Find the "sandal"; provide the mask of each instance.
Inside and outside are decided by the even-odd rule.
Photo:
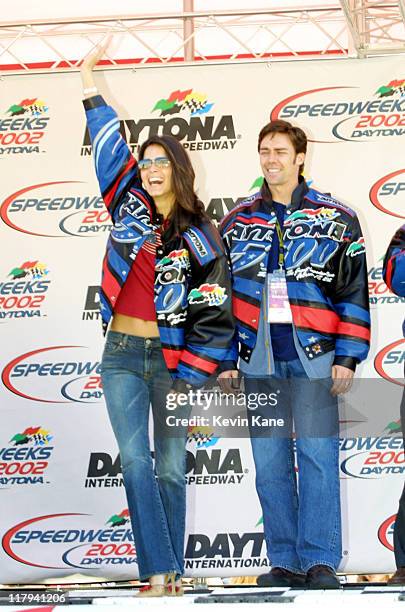
[[[166,590],[164,584],[156,584],[152,585],[147,585],[140,588],[136,596],[140,598],[155,597],[161,597],[166,594]]]
[[[169,596],[184,596],[184,589],[181,583],[181,577],[180,580],[180,584],[176,584],[176,576],[174,573],[166,576],[165,579],[165,584],[166,594]]]

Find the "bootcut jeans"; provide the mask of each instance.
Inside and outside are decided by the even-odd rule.
[[[184,572],[184,542],[186,499],[186,442],[187,428],[171,432],[164,419],[171,413],[166,410],[166,395],[171,390],[172,380],[165,363],[159,338],[146,338],[108,331],[101,364],[101,376],[108,413],[119,448],[122,470],[135,544],[140,580],[154,575],[173,573],[180,575]],[[149,441],[149,423],[150,405],[152,409],[154,425],[154,466]],[[189,406],[176,408],[176,417],[187,418],[190,411]]]
[[[266,394],[274,399],[254,412],[249,411],[251,442],[256,471],[256,487],[263,513],[263,523],[268,556],[271,564],[297,573],[306,573],[312,566],[322,564],[337,569],[342,555],[339,465],[338,409],[337,398],[330,395],[331,379],[310,380],[306,374],[300,359],[288,361],[275,361],[275,372],[273,376],[259,378],[245,377],[245,393]],[[284,420],[284,426],[268,428],[256,427],[253,417],[259,413],[263,417]],[[294,447],[296,447],[298,478],[296,473]],[[293,436],[293,423],[296,428]]]

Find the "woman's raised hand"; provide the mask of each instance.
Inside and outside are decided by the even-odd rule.
[[[82,61],[80,69],[82,80],[84,90],[95,90],[95,84],[93,76],[93,70],[96,65],[103,56],[106,50],[110,44],[112,39],[112,34],[110,33],[89,53],[86,55]],[[86,94],[85,97],[89,97]]]
[[[81,71],[92,71],[96,65],[103,56],[106,50],[110,44],[112,39],[112,34],[110,33],[99,43],[97,44],[95,48],[86,55],[82,61],[81,66]]]

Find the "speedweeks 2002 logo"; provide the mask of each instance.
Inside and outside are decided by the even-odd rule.
[[[79,237],[92,237],[96,235],[104,235],[112,226],[110,217],[105,207],[101,196],[88,194],[84,183],[77,181],[55,181],[27,186],[7,196],[0,205],[0,218],[9,227],[14,230],[28,235],[53,238],[74,236]]]
[[[380,376],[386,380],[400,386],[404,387],[404,374],[405,352],[405,338],[400,339],[392,342],[380,350],[375,357],[374,364],[375,369]]]
[[[103,395],[100,374],[100,361],[94,361],[87,347],[66,345],[68,346],[54,346],[35,349],[14,358],[2,369],[2,381],[6,388],[13,394],[28,400],[45,403],[64,403],[69,402],[90,403],[99,402]]]
[[[405,219],[404,211],[405,181],[405,168],[388,173],[374,183],[370,190],[369,197],[372,204],[379,210],[384,213],[401,219]]]
[[[236,133],[232,114],[220,115],[212,110],[215,104],[209,98],[207,94],[191,88],[183,91],[176,90],[170,93],[167,98],[163,98],[156,101],[151,110],[152,117],[137,119],[126,119],[120,121],[120,132],[132,151],[136,153],[139,144],[154,135],[170,135],[180,140],[185,148],[191,151],[200,150],[232,150],[241,136]],[[89,133],[86,128],[80,155],[91,155],[91,145]]]
[[[125,565],[132,566],[137,562],[128,510],[124,509],[121,513],[113,513],[108,520],[96,521],[94,517],[83,513],[68,513],[50,514],[27,519],[8,529],[2,539],[2,546],[5,553],[13,560],[24,565],[49,569],[59,569],[76,568],[94,571],[107,565]]]
[[[32,485],[45,484],[44,477],[46,473],[54,448],[50,443],[53,438],[52,432],[40,426],[30,426],[12,436],[7,445],[0,449],[0,488],[21,485]]]
[[[394,544],[393,540],[394,536],[394,529],[396,518],[396,514],[394,514],[385,519],[378,529],[378,538],[381,544],[389,550],[389,551],[394,552]]]
[[[284,119],[289,121],[294,119],[304,122],[307,129],[314,135],[313,142],[332,143],[342,141],[360,142],[378,138],[397,137],[405,135],[405,79],[390,79],[387,83],[378,84],[374,91],[363,92],[358,87],[341,85],[312,89],[295,93],[279,102],[271,111],[271,120]]]
[[[340,442],[340,450],[344,458],[341,460],[341,473],[343,478],[372,479],[388,476],[395,476],[405,473],[405,468],[404,445],[401,437],[391,437],[387,434],[393,433],[397,430],[396,423],[388,423],[384,437],[351,438],[343,439]]]
[[[405,303],[405,298],[397,296],[390,291],[383,279],[383,257],[381,257],[377,264],[369,268],[368,273],[368,278],[369,300],[371,306],[376,306],[382,304],[396,304]]]
[[[19,265],[13,267],[9,272],[5,281],[0,283],[0,321],[11,318],[38,317],[44,316],[42,310],[46,296],[51,283],[49,279],[49,271],[46,264],[37,260],[23,262]]]
[[[42,140],[48,127],[50,119],[46,102],[38,98],[26,98],[20,101],[12,103],[0,119],[0,155],[21,154],[28,154],[44,152],[39,149],[42,144]]]

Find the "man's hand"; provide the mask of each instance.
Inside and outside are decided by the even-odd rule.
[[[343,366],[337,365],[332,365],[332,376],[333,384],[331,388],[331,393],[334,397],[340,394],[347,393],[351,389],[353,382],[353,378],[354,374],[353,370]]]
[[[220,373],[217,378],[218,383],[221,390],[222,391],[228,394],[234,394],[236,389],[237,391],[240,387],[240,383],[239,374],[238,370],[229,370]]]

